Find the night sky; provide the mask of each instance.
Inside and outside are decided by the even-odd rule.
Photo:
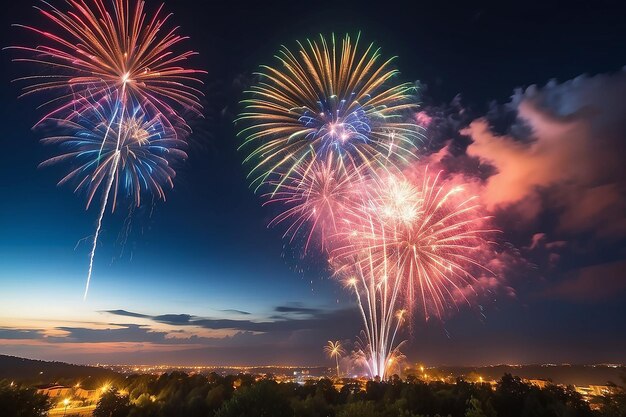
[[[129,212],[124,206],[106,216],[88,299],[82,299],[88,264],[89,244],[83,240],[93,234],[98,207],[86,211],[84,197],[56,184],[67,167],[37,168],[54,150],[39,143],[42,133],[31,129],[42,114],[36,108],[43,98],[17,99],[20,89],[11,80],[37,70],[30,66],[11,62],[12,52],[3,50],[0,83],[2,125],[0,168],[0,354],[83,363],[254,364],[326,364],[321,347],[329,340],[353,340],[362,327],[351,296],[329,273],[321,256],[301,257],[301,248],[282,239],[282,228],[266,228],[274,213],[248,187],[233,123],[243,92],[260,64],[268,64],[282,43],[293,47],[296,40],[323,34],[361,33],[362,40],[380,45],[385,56],[396,56],[402,81],[415,82],[421,87],[421,110],[429,121],[422,159],[471,180],[499,230],[499,282],[487,285],[476,305],[452,312],[447,320],[415,321],[404,352],[410,361],[437,364],[553,363],[626,363],[626,134],[626,31],[616,2],[550,2],[449,5],[441,2],[414,2],[412,6],[379,2],[369,7],[365,2],[276,3],[206,2],[179,0],[165,3],[181,33],[191,36],[186,46],[200,52],[193,65],[204,70],[204,119],[192,121],[188,161],[180,166],[166,202],[149,203]],[[0,21],[2,46],[30,44],[35,40],[11,23],[46,24],[26,0],[4,5]],[[147,0],[149,11],[160,3]]]

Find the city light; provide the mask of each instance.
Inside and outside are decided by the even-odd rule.
[[[63,403],[64,407],[64,411],[63,416],[65,416],[67,411],[67,409],[70,403],[70,399],[69,398],[65,398],[62,403]]]

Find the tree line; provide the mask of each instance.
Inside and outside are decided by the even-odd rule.
[[[368,381],[363,388],[359,381],[345,380],[339,390],[330,379],[310,381],[302,385],[295,383],[279,383],[271,377],[257,378],[247,374],[223,376],[214,373],[207,376],[175,372],[158,376],[146,375],[131,375],[104,394],[100,399],[93,413],[95,417],[448,417],[626,417],[626,390],[616,385],[613,393],[588,402],[571,387],[548,385],[542,388],[526,383],[518,377],[506,373],[494,387],[486,383],[473,383],[458,379],[456,383],[426,382],[416,379],[405,381],[395,377],[386,382]],[[31,388],[11,386],[6,381],[0,383],[0,415],[25,417],[44,416],[51,405],[47,399]]]

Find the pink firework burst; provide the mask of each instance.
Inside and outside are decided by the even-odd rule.
[[[90,96],[97,101],[107,96],[108,92],[114,90],[124,90],[126,94],[149,111],[163,113],[165,122],[173,118],[182,126],[188,127],[179,112],[183,108],[200,114],[201,108],[199,98],[203,93],[192,85],[200,83],[198,75],[204,71],[184,67],[185,62],[197,53],[192,51],[176,52],[175,48],[187,38],[177,34],[177,27],[167,28],[168,18],[172,15],[162,13],[162,5],[151,17],[144,11],[144,1],[112,0],[108,8],[103,0],[68,0],[69,8],[66,12],[43,1],[44,7],[36,7],[54,28],[50,31],[24,25],[17,25],[37,34],[41,40],[38,46],[15,46],[10,48],[25,53],[24,57],[14,59],[14,61],[34,63],[46,69],[46,73],[27,76],[17,79],[26,83],[23,95],[44,92],[56,96],[43,105],[52,107],[41,120],[51,117],[64,118],[83,111],[80,100],[75,100],[77,96]]]
[[[354,205],[358,195],[356,191],[363,177],[363,171],[350,164],[346,165],[339,160],[329,155],[324,159],[315,158],[308,164],[296,164],[294,169],[271,184],[274,191],[265,195],[268,201],[264,204],[281,205],[285,208],[269,224],[276,225],[283,223],[288,225],[284,234],[292,240],[301,234],[305,238],[304,252],[306,253],[315,235],[318,234],[322,249],[331,247],[343,223]]]
[[[353,264],[355,255],[362,268],[366,269],[381,282],[394,282],[405,300],[409,311],[420,309],[427,320],[433,315],[441,319],[447,310],[457,305],[459,301],[470,302],[468,296],[473,290],[481,274],[494,274],[485,266],[491,252],[491,244],[487,238],[496,231],[488,227],[488,217],[483,214],[477,196],[468,194],[464,185],[442,180],[439,173],[433,176],[426,169],[423,174],[412,178],[396,175],[389,175],[370,179],[367,183],[367,196],[351,218],[345,231],[344,244],[333,251],[333,257],[338,260],[347,259],[347,265]]]

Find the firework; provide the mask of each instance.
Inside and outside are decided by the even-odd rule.
[[[322,249],[328,246],[327,242],[337,235],[340,228],[339,225],[353,205],[356,198],[355,187],[363,178],[363,173],[361,169],[353,167],[347,168],[329,155],[323,160],[315,158],[311,164],[296,164],[295,169],[275,182],[271,183],[275,191],[266,195],[267,200],[266,204],[277,205],[284,209],[270,222],[270,225],[288,224],[283,237],[290,236],[291,241],[301,233],[305,236],[304,252],[306,253],[315,233],[318,232]]]
[[[372,44],[363,49],[359,48],[359,37],[354,41],[346,35],[340,43],[332,35],[329,43],[324,37],[298,44],[299,48],[295,53],[283,46],[276,57],[279,62],[278,67],[263,66],[259,75],[259,82],[247,91],[249,98],[244,100],[245,110],[237,120],[248,125],[238,134],[245,138],[241,147],[249,150],[245,162],[252,165],[249,176],[257,188],[276,175],[288,175],[300,165],[309,166],[317,158],[325,160],[329,157],[336,159],[335,166],[356,167],[364,166],[377,167],[407,161],[413,154],[420,136],[418,126],[404,117],[405,113],[415,107],[412,85],[391,82],[398,72],[391,65],[393,59],[382,60],[380,53]]]
[[[415,115],[410,114],[414,104],[411,85],[392,83],[397,71],[391,67],[392,60],[381,60],[379,50],[370,45],[363,49],[347,35],[340,43],[333,37],[299,43],[295,53],[284,47],[278,52],[278,67],[263,66],[258,82],[249,89],[243,102],[245,109],[236,121],[246,125],[239,134],[244,138],[242,146],[248,153],[244,163],[251,165],[249,177],[257,190],[264,186],[266,203],[282,209],[270,224],[288,224],[284,237],[305,236],[305,253],[314,235],[320,236],[321,249],[329,254],[329,263],[334,272],[355,295],[364,326],[354,355],[366,366],[370,376],[384,378],[402,362],[400,329],[415,310],[421,310],[427,320],[432,316],[442,318],[449,308],[469,299],[481,273],[490,274],[482,265],[490,248],[485,236],[491,233],[475,197],[467,195],[463,187],[429,174],[406,175],[406,165],[416,162],[416,145],[420,137]],[[336,345],[329,342],[326,352],[332,352]]]
[[[389,176],[383,179],[370,180],[366,202],[362,204],[345,234],[349,236],[348,243],[335,251],[335,257],[350,256],[366,252],[368,256],[359,261],[364,268],[381,277],[397,277],[401,280],[400,293],[411,310],[419,308],[427,320],[433,315],[441,319],[445,311],[463,301],[469,302],[467,292],[472,290],[477,281],[478,273],[494,274],[483,266],[490,251],[490,243],[486,238],[497,231],[487,227],[488,217],[481,215],[481,207],[475,195],[468,195],[463,184],[451,184],[440,179],[440,174],[430,175],[427,169],[422,176],[410,179],[403,176]]]
[[[486,227],[487,218],[479,213],[481,209],[475,196],[467,195],[464,186],[441,180],[439,174],[431,176],[427,170],[421,175],[408,177],[400,174],[372,176],[362,183],[361,200],[348,214],[343,231],[344,239],[335,240],[338,244],[333,247],[331,262],[336,274],[354,291],[365,328],[357,346],[358,355],[372,377],[388,375],[391,364],[401,357],[400,348],[404,342],[396,339],[403,322],[414,310],[421,310],[426,320],[433,316],[442,319],[446,311],[464,301],[469,303],[468,294],[474,293],[479,273],[493,275],[483,265],[491,244],[485,239],[495,231]]]
[[[84,297],[88,294],[93,268],[93,263],[103,219],[110,198],[112,198],[111,211],[115,209],[119,195],[132,197],[136,206],[140,206],[142,194],[148,192],[160,199],[165,199],[164,185],[172,187],[175,172],[169,163],[186,158],[186,154],[181,148],[187,144],[176,137],[176,133],[163,122],[160,114],[151,117],[138,105],[131,106],[122,104],[113,92],[106,101],[93,102],[71,120],[55,120],[66,134],[44,138],[41,142],[57,145],[64,152],[46,161],[39,166],[46,166],[70,160],[75,166],[67,175],[60,180],[59,185],[75,182],[75,191],[86,190],[88,208],[97,191],[101,191],[102,199],[91,251]],[[84,101],[91,101],[85,97]]]
[[[180,107],[199,113],[201,108],[198,97],[203,94],[192,85],[199,83],[198,76],[202,71],[183,67],[186,61],[196,53],[192,51],[175,52],[174,48],[187,38],[176,33],[177,28],[167,28],[169,16],[162,13],[162,5],[151,17],[144,11],[144,1],[112,0],[109,7],[101,0],[68,0],[69,10],[63,11],[46,2],[38,9],[54,28],[50,31],[24,25],[17,25],[37,34],[42,41],[37,47],[17,46],[10,48],[26,53],[24,57],[14,59],[14,61],[33,63],[46,69],[46,74],[28,76],[17,79],[26,83],[23,95],[42,93],[56,96],[44,104],[51,108],[41,121],[51,117],[64,118],[76,111],[83,113],[85,104],[76,98],[89,94],[97,101],[106,97],[110,90],[123,90],[132,100],[151,112],[165,114],[164,124],[175,120],[176,124],[187,125],[179,112]]]
[[[336,362],[337,376],[338,379],[340,377],[338,360],[340,356],[344,355],[346,353],[340,341],[328,341],[327,345],[324,346],[324,352],[331,358],[335,358]]]
[[[47,71],[44,75],[31,75],[17,79],[25,83],[23,96],[43,92],[53,97],[41,106],[50,109],[36,125],[46,122],[57,123],[66,134],[47,138],[43,142],[60,144],[63,154],[46,161],[43,166],[71,159],[78,165],[60,183],[75,181],[77,190],[86,189],[88,207],[98,190],[102,192],[102,201],[91,251],[85,294],[86,299],[93,268],[93,262],[104,215],[110,198],[112,210],[116,207],[118,196],[122,193],[133,197],[136,205],[140,205],[142,192],[150,192],[164,200],[164,185],[171,185],[175,173],[169,164],[171,160],[185,158],[183,138],[191,131],[184,118],[186,112],[201,114],[199,98],[202,94],[194,85],[200,82],[198,77],[203,71],[182,67],[196,53],[192,51],[180,52],[173,50],[187,38],[177,34],[177,28],[166,28],[170,15],[163,14],[161,6],[151,17],[144,11],[144,1],[112,0],[107,6],[103,0],[67,0],[68,10],[64,11],[46,2],[37,8],[55,29],[49,31],[30,26],[18,25],[38,35],[42,42],[37,47],[21,46],[10,47],[25,55],[13,61],[35,63]]]
[[[76,192],[85,190],[88,208],[99,189],[103,195],[111,195],[113,199],[111,210],[116,208],[118,196],[132,197],[136,206],[140,206],[142,194],[149,193],[160,199],[165,199],[164,186],[174,187],[172,180],[176,175],[170,163],[187,158],[186,153],[182,149],[186,146],[186,142],[177,138],[175,132],[164,123],[161,115],[149,116],[141,106],[122,106],[118,100],[110,99],[105,102],[96,102],[89,105],[88,110],[78,115],[72,120],[49,120],[57,123],[57,129],[65,134],[48,137],[41,141],[45,144],[56,145],[63,152],[39,165],[43,167],[67,161],[73,165],[73,169],[59,181],[59,185],[74,183]],[[110,190],[106,184],[111,180]]]
[[[400,349],[404,341],[397,342],[398,331],[403,322],[406,311],[398,307],[400,302],[398,297],[402,282],[401,277],[397,275],[393,276],[378,275],[382,271],[363,267],[363,258],[354,255],[352,266],[347,268],[345,263],[340,269],[345,278],[345,285],[353,291],[356,297],[358,308],[364,324],[364,329],[356,344],[356,355],[357,361],[363,364],[372,378],[377,376],[382,379],[386,379],[393,358],[400,355]]]

